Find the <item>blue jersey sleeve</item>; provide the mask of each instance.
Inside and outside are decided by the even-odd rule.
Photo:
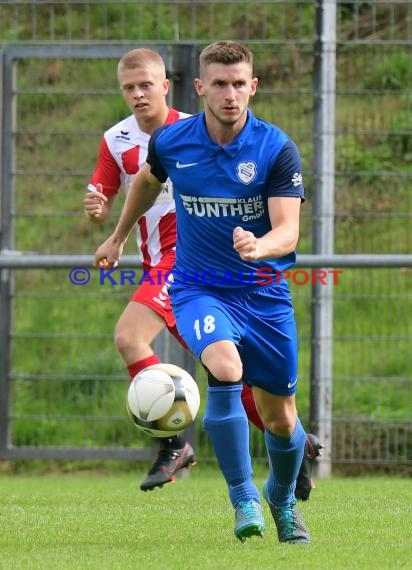
[[[269,174],[267,189],[267,197],[297,197],[304,201],[304,191],[303,180],[301,170],[301,159],[297,147],[293,141],[288,140],[284,145],[278,155]]]
[[[149,141],[148,146],[148,152],[147,156],[146,161],[150,166],[151,173],[162,183],[167,182],[168,174],[162,165],[157,155],[156,148],[156,141],[162,131],[166,127],[160,127],[154,131]]]

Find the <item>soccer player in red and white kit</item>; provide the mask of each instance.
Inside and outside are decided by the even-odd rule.
[[[100,147],[97,165],[90,181],[84,200],[85,211],[92,222],[102,223],[108,216],[120,187],[127,191],[135,174],[146,163],[147,149],[150,136],[156,128],[190,116],[168,106],[166,98],[169,88],[164,62],[158,53],[149,49],[139,48],[124,54],[118,64],[118,80],[123,97],[132,114],[105,132]],[[172,187],[169,179],[156,202],[137,222],[137,245],[142,257],[142,266],[153,278],[144,280],[134,293],[115,326],[115,345],[128,369],[130,380],[145,367],[161,362],[159,358],[153,351],[151,343],[166,326],[182,345],[187,347],[178,334],[165,282],[158,276],[167,274],[174,266],[176,237],[175,208]],[[175,480],[178,470],[191,465],[195,462],[194,450],[180,435],[159,440],[160,447],[158,457],[139,488],[146,491]],[[312,463],[321,448],[317,437],[308,435],[307,452],[302,467],[301,499],[308,498],[312,485],[310,477]],[[244,404],[249,420],[263,431],[263,425],[258,415],[250,388],[244,387]]]

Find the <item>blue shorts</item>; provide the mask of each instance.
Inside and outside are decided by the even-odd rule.
[[[208,345],[221,340],[232,340],[237,347],[243,364],[244,381],[275,395],[288,396],[295,393],[297,384],[297,333],[293,307],[290,296],[285,297],[275,285],[265,286],[241,291],[187,287],[174,283],[170,289],[170,295],[179,333],[194,354],[200,358],[203,351]]]

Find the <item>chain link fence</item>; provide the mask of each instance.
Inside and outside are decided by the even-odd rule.
[[[243,41],[253,50],[260,88],[252,102],[253,112],[287,131],[298,144],[302,153],[307,201],[302,209],[302,226],[299,253],[302,258],[317,251],[313,230],[318,222],[332,223],[332,254],[363,256],[363,266],[330,264],[341,271],[337,284],[324,290],[333,301],[332,330],[319,340],[331,346],[333,358],[331,365],[332,433],[326,462],[349,471],[367,467],[409,470],[412,464],[411,419],[412,358],[410,354],[412,299],[410,252],[412,248],[411,218],[412,102],[412,2],[216,1],[143,1],[0,2],[0,46],[3,52],[2,103],[1,301],[1,456],[6,457],[148,457],[146,437],[137,435],[125,414],[126,373],[113,345],[113,327],[134,288],[126,286],[101,285],[93,272],[87,286],[77,288],[69,281],[69,267],[7,267],[6,250],[28,254],[90,256],[110,231],[122,202],[104,227],[91,227],[83,213],[82,201],[103,131],[128,113],[116,84],[116,61],[124,51],[142,45],[158,49],[165,57],[174,86],[170,101],[188,112],[197,104],[191,85],[190,52],[222,37]],[[325,173],[334,180],[333,208],[327,212],[314,211],[319,181],[315,166],[317,94],[314,62],[318,48],[317,25],[320,9],[336,3],[336,80],[334,92],[321,94],[334,100],[335,116],[322,133],[333,138],[334,171]],[[314,385],[313,357],[318,345],[313,333],[314,296],[311,281],[302,284],[303,274],[291,280],[300,335],[300,386],[297,403],[306,428],[313,429]],[[198,417],[194,437],[203,460],[214,457]],[[253,454],[264,461],[264,448],[261,433],[252,431]],[[166,336],[159,341],[165,357],[178,358],[177,349]],[[377,267],[373,256],[384,254],[403,261]],[[14,49],[12,80],[5,75],[5,60]],[[196,370],[201,392],[206,388],[201,370]],[[309,276],[314,266],[299,264]],[[179,56],[174,47],[190,50]],[[125,253],[134,255],[132,242]]]

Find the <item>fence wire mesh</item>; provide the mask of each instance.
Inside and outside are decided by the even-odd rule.
[[[82,200],[103,131],[128,113],[116,83],[116,57],[104,55],[111,45],[126,49],[142,44],[171,51],[171,45],[189,42],[200,47],[220,38],[241,39],[253,50],[260,87],[252,103],[253,112],[289,132],[301,149],[308,200],[303,208],[299,253],[312,252],[313,132],[314,98],[313,73],[315,1],[129,1],[97,1],[66,2],[0,2],[0,44],[4,50],[18,46],[47,49],[43,57],[16,57],[12,107],[3,101],[15,118],[11,134],[2,130],[2,157],[8,144],[16,149],[9,175],[13,190],[11,214],[15,251],[45,254],[92,254],[112,227],[92,228],[83,215]],[[144,436],[139,440],[124,413],[125,371],[112,343],[113,327],[133,288],[98,285],[97,277],[80,291],[69,283],[67,270],[58,269],[13,271],[10,394],[10,445],[19,448],[78,446],[84,449],[137,447],[145,444]],[[336,136],[334,247],[335,253],[411,253],[412,65],[412,2],[337,1],[336,123],[329,126]],[[334,291],[333,374],[333,465],[411,465],[412,358],[410,354],[412,301],[411,268],[373,269],[367,267],[344,270]],[[292,283],[300,334],[300,371],[299,410],[308,428],[310,417],[310,286]],[[199,420],[196,435],[204,459],[213,456]],[[54,53],[55,46],[84,49],[83,57],[62,57]],[[264,460],[263,442],[259,433],[251,433],[254,454]],[[131,239],[126,253],[135,254]],[[87,50],[91,47],[99,52],[98,59]],[[199,380],[204,391],[204,379],[199,369]]]

